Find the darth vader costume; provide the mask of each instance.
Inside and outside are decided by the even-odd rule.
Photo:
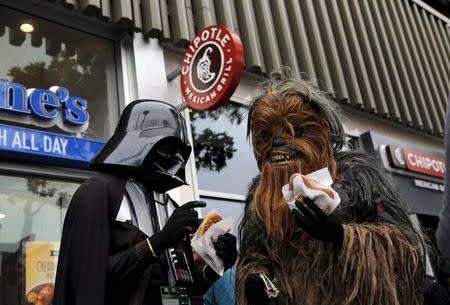
[[[186,288],[190,294],[202,295],[217,276],[209,267],[198,271],[191,260],[192,256],[191,250],[183,240],[189,232],[193,232],[198,226],[198,214],[193,208],[206,206],[204,202],[193,201],[176,208],[169,218],[165,206],[168,196],[163,193],[185,183],[185,165],[191,151],[187,138],[184,120],[179,111],[169,104],[160,101],[138,100],[126,105],[114,134],[89,165],[101,173],[83,183],[72,198],[64,223],[55,287],[54,305],[128,305],[161,304],[160,287],[171,284],[167,254],[167,248],[183,246],[192,272]],[[220,237],[215,246],[227,265],[233,265],[237,255],[234,236],[228,234]]]

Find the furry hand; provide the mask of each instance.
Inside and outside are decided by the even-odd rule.
[[[332,243],[340,249],[342,247],[344,231],[343,230],[343,225],[336,220],[332,215],[327,216],[310,198],[303,198],[303,203],[299,202],[294,203],[298,209],[293,209],[292,211],[296,217],[297,221],[301,228],[315,238],[322,241]]]
[[[256,273],[249,273],[245,281],[245,294],[247,301],[248,305],[260,305],[269,304],[269,299],[265,291],[265,285],[261,277]]]
[[[214,247],[216,251],[217,256],[223,260],[224,264],[224,270],[231,268],[235,263],[237,258],[237,254],[236,237],[230,233],[226,233],[226,234],[219,236],[216,242],[214,243]]]

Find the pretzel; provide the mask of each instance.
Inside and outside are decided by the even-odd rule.
[[[198,235],[198,238],[201,238],[212,225],[222,220],[222,218],[219,214],[215,213],[211,213],[207,215],[203,221],[200,227]]]

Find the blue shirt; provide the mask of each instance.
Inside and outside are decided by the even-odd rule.
[[[235,271],[231,268],[225,272],[222,277],[215,281],[208,291],[206,293],[204,297],[205,305],[236,305],[235,294]]]

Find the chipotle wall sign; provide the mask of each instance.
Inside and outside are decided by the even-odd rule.
[[[222,26],[215,25],[206,28],[196,35],[190,44],[186,51],[181,67],[180,85],[185,102],[192,108],[199,110],[212,109],[216,109],[225,103],[232,95],[239,83],[244,64],[244,57],[242,44],[240,38],[228,29]]]
[[[436,157],[431,155],[418,152],[413,150],[401,148],[393,145],[388,145],[386,149],[389,162],[392,167],[400,168],[409,171],[440,178],[444,178],[445,170],[445,163],[444,159]]]

